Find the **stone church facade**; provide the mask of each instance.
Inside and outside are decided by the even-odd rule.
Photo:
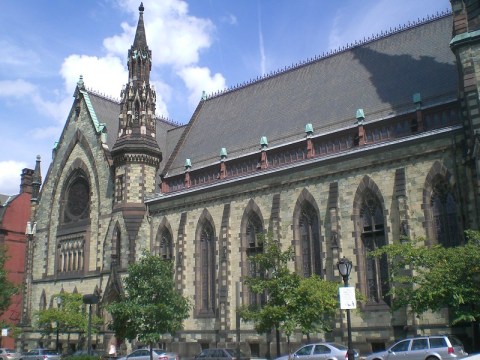
[[[406,311],[390,312],[388,270],[384,261],[367,258],[366,252],[404,237],[426,237],[425,246],[436,243],[452,246],[464,243],[463,229],[479,229],[478,128],[480,124],[477,72],[480,38],[479,1],[452,0],[452,11],[352,45],[211,96],[203,96],[187,125],[179,126],[155,115],[155,90],[149,80],[152,54],[146,40],[142,4],[135,38],[128,55],[129,76],[118,103],[88,90],[80,77],[70,113],[57,145],[39,197],[34,199],[36,231],[29,241],[22,321],[24,333],[19,341],[24,348],[55,341],[40,335],[32,323],[35,311],[56,305],[54,295],[62,291],[99,295],[100,301],[94,310],[105,319],[105,325],[93,339],[94,346],[103,350],[113,337],[106,324],[109,319],[104,306],[123,295],[121,277],[145,249],[175,262],[176,287],[194,306],[182,332],[165,337],[163,345],[188,357],[205,347],[232,346],[239,340],[243,349],[255,356],[275,356],[275,340],[273,335],[257,334],[251,325],[243,323],[237,340],[236,306],[259,301],[242,283],[250,273],[248,257],[262,249],[256,234],[270,230],[285,248],[292,244],[296,254],[290,266],[305,277],[317,274],[328,280],[342,282],[335,265],[344,255],[355,263],[350,281],[367,299],[352,316],[353,342],[363,353],[382,348],[393,339],[418,333],[453,332],[470,342],[470,329],[448,327],[448,311],[415,318]],[[332,334],[311,334],[311,339],[324,339],[346,343],[346,319],[340,310]],[[60,334],[63,348],[67,347],[67,334]],[[298,343],[307,341],[298,334],[292,341]],[[70,334],[72,344],[80,342],[76,334]],[[286,352],[286,340],[282,337],[282,352]]]

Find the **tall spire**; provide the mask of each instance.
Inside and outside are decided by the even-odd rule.
[[[144,7],[142,2],[139,8],[139,18],[137,26],[136,33],[133,45],[133,48],[139,48],[141,49],[149,47],[147,45],[145,31],[143,17],[143,15]]]
[[[139,8],[139,18],[135,38],[133,44],[128,52],[128,62],[129,78],[127,83],[121,92],[121,111],[119,117],[119,130],[118,137],[113,149],[118,148],[120,142],[124,141],[123,137],[138,136],[143,137],[142,143],[146,142],[152,147],[159,151],[156,139],[156,123],[155,116],[156,96],[154,88],[150,84],[151,61],[152,57],[146,41],[145,31],[143,17],[144,8],[142,3]]]

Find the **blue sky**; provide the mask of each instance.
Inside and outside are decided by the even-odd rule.
[[[188,122],[204,90],[210,94],[340,47],[396,26],[405,24],[450,8],[449,0],[347,0],[341,1],[299,0],[144,0],[144,17],[148,43],[153,55],[152,81],[155,85],[157,94],[157,113],[179,123]],[[127,82],[126,55],[132,43],[138,18],[139,0],[85,0],[79,1],[57,0],[2,0],[0,17],[0,194],[18,194],[21,169],[34,167],[37,153],[42,156],[42,172],[45,177],[51,157],[51,149],[60,136],[73,100],[72,96],[79,76],[83,75],[87,87],[117,99],[123,84]]]

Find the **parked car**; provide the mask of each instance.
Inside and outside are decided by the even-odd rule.
[[[202,360],[250,360],[250,356],[241,351],[240,352],[240,357],[238,357],[238,350],[233,348],[211,348],[202,350],[199,354],[195,356],[195,359]]]
[[[119,360],[150,360],[150,349],[137,349],[126,356],[116,359]],[[172,352],[168,352],[163,349],[153,349],[153,360],[179,360],[180,358],[178,354]]]
[[[61,355],[56,351],[47,349],[40,348],[38,349],[33,349],[21,355],[20,360],[59,360],[61,359]]]
[[[63,356],[63,359],[70,359],[76,357],[83,356],[87,356],[89,355],[87,350],[77,350],[69,355]],[[99,358],[103,356],[104,355],[103,353],[92,349],[90,353],[91,356],[99,357]]]
[[[460,340],[453,336],[449,335],[441,335],[437,336],[423,336],[406,339],[398,341],[386,350],[381,352],[374,353],[366,357],[366,360],[437,360],[460,359],[466,357],[468,354],[464,351],[464,347]]]
[[[317,343],[304,345],[291,354],[290,358],[298,360],[306,359],[311,360],[347,360],[347,352],[348,348],[342,344],[334,343],[329,343],[323,342],[321,343]],[[290,355],[285,355],[276,359],[277,360],[288,360]],[[356,349],[354,355],[357,360],[359,355]]]
[[[15,350],[7,348],[0,348],[0,360],[16,360],[20,358],[21,357],[21,353],[20,353]]]

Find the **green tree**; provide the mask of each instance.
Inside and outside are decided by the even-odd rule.
[[[393,284],[390,293],[393,299],[393,311],[408,306],[411,312],[418,316],[426,311],[430,310],[435,312],[448,307],[452,312],[452,324],[463,322],[479,323],[480,317],[480,231],[466,231],[467,242],[461,246],[446,248],[440,245],[424,246],[424,239],[405,239],[401,242],[385,246],[371,253],[371,256],[381,256],[385,253],[389,260],[390,277]]]
[[[8,272],[5,266],[6,262],[8,258],[6,254],[6,249],[4,246],[0,246],[0,314],[3,314],[4,311],[7,310],[11,303],[12,296],[16,295],[19,290],[18,286],[14,285],[8,278]]]
[[[239,309],[240,315],[243,320],[253,322],[256,330],[260,333],[268,332],[274,329],[286,333],[288,341],[294,330],[300,330],[304,335],[312,332],[331,331],[331,319],[338,309],[338,288],[339,284],[323,280],[315,275],[308,278],[303,278],[296,273],[291,271],[288,266],[293,257],[293,249],[290,245],[287,250],[282,251],[279,241],[273,239],[273,234],[270,232],[265,235],[259,234],[263,241],[263,252],[249,258],[260,271],[260,276],[246,278],[245,283],[253,294],[266,294],[266,303],[259,307],[244,306]]]
[[[83,295],[76,293],[71,293],[64,292],[54,295],[54,299],[61,299],[61,305],[36,312],[36,325],[44,335],[50,335],[58,330],[61,333],[66,333],[70,334],[70,332],[86,333],[88,329],[88,317],[86,314],[83,302]],[[95,315],[92,318],[92,328],[95,332],[102,322],[102,319]]]
[[[126,293],[125,297],[109,305],[107,309],[112,315],[113,321],[110,326],[118,337],[132,340],[137,339],[148,344],[150,349],[150,356],[152,360],[152,346],[161,339],[161,334],[174,333],[183,328],[183,321],[189,316],[190,302],[175,289],[173,262],[162,259],[145,251],[139,262],[129,265],[128,273],[124,280],[124,286]]]

